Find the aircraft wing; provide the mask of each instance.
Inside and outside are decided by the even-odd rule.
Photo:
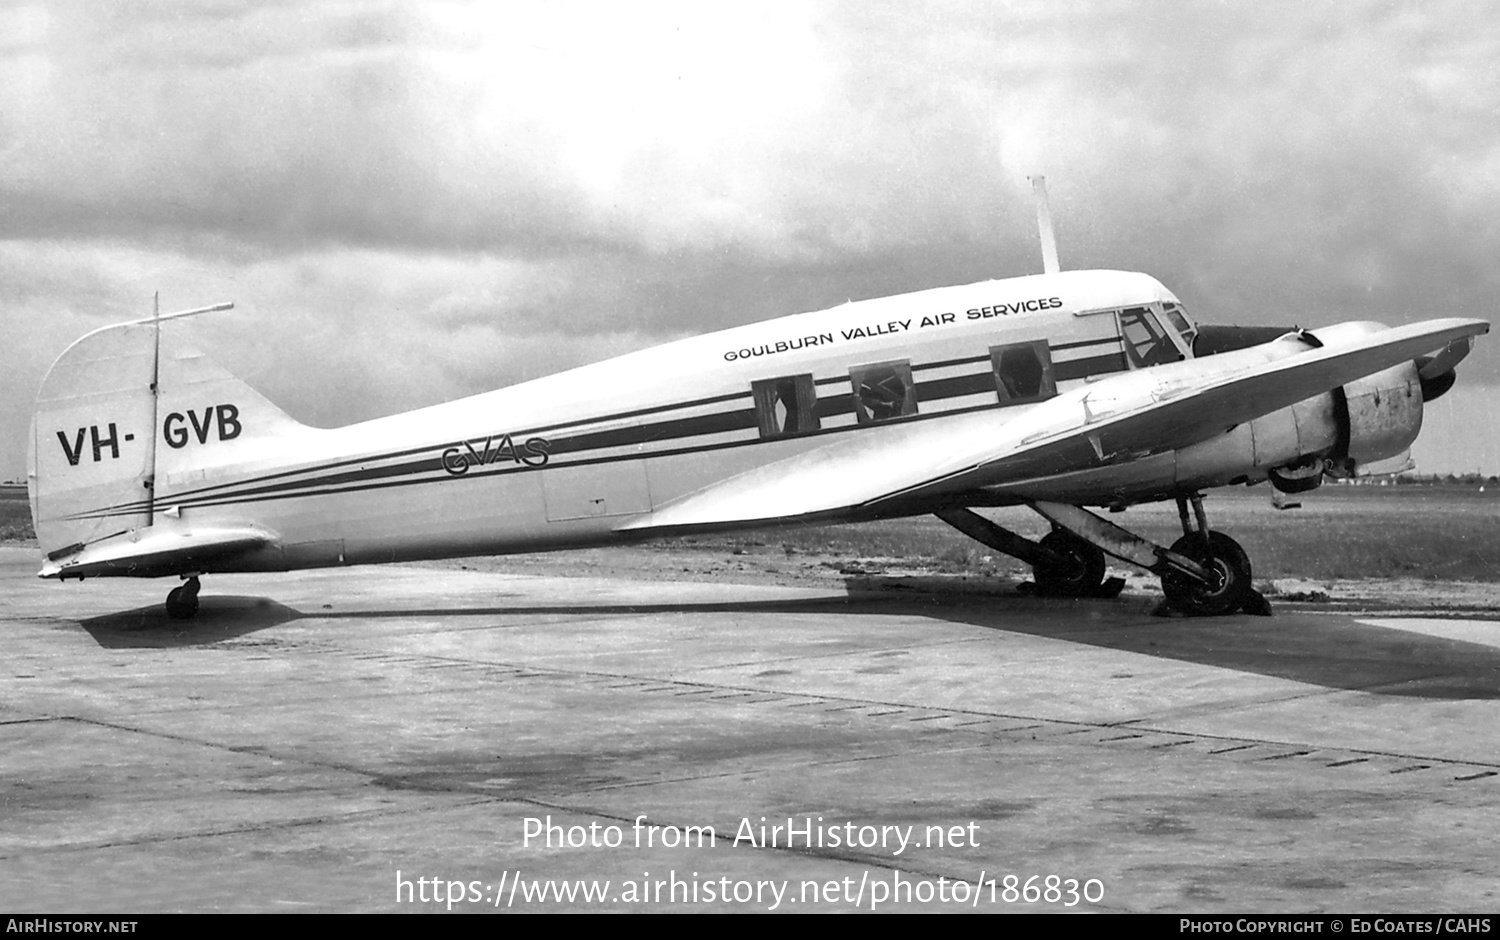
[[[118,534],[86,545],[71,546],[50,554],[38,576],[44,578],[66,578],[108,575],[155,576],[196,571],[206,564],[257,549],[272,543],[275,537],[269,532],[256,527],[195,529],[161,526],[152,526]]]
[[[1197,443],[1243,423],[1488,330],[1485,321],[1453,318],[1388,329],[1336,347],[1310,348],[1293,333],[1265,346],[1123,374],[1087,385],[1027,409],[992,409],[936,420],[902,422],[879,434],[855,433],[813,450],[735,476],[624,522],[619,531],[659,532],[788,519],[807,521],[865,511],[874,514],[895,500],[931,496],[1119,462]]]

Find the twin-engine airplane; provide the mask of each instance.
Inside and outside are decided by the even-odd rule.
[[[872,299],[699,336],[454,402],[327,431],[302,425],[205,356],[165,336],[169,315],[99,329],[66,349],[44,380],[34,417],[28,483],[45,578],[180,576],[165,605],[175,619],[195,614],[201,575],[578,548],[687,532],[934,514],[982,543],[1030,563],[1042,593],[1084,597],[1101,591],[1107,554],[1160,575],[1168,604],[1188,614],[1229,614],[1251,603],[1251,563],[1236,541],[1208,527],[1201,496],[1204,488],[1264,481],[1292,493],[1405,454],[1420,430],[1424,405],[1453,385],[1455,365],[1489,324],[1475,319],[1439,319],[1398,327],[1352,321],[1315,330],[1197,326],[1172,293],[1150,275],[1113,271],[1059,271],[1043,224],[1048,273]],[[1168,548],[1136,536],[1088,510],[1169,499],[1178,502],[1184,535]],[[1034,543],[973,512],[975,507],[1026,504],[1051,522],[1052,532]]]

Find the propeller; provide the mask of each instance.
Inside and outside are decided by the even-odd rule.
[[[1415,361],[1420,381],[1424,402],[1434,401],[1448,391],[1456,382],[1455,366],[1470,352],[1473,344],[1473,337],[1464,337],[1449,344],[1442,350],[1435,354],[1418,357]]]

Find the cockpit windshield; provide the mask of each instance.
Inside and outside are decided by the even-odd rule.
[[[1196,336],[1196,327],[1186,315],[1179,304],[1173,303],[1163,303],[1163,310],[1169,322],[1182,338],[1185,346],[1190,351],[1193,347],[1193,342]]]
[[[1120,328],[1126,354],[1134,368],[1144,368],[1181,360],[1186,357],[1162,326],[1150,308],[1141,307],[1124,309],[1119,315]]]

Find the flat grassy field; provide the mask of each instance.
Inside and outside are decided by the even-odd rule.
[[[1259,578],[1298,577],[1317,579],[1424,578],[1438,580],[1500,582],[1500,487],[1454,486],[1326,486],[1304,497],[1303,508],[1280,512],[1271,506],[1269,487],[1228,488],[1212,493],[1206,501],[1211,527],[1225,531],[1246,546]],[[772,550],[849,559],[903,559],[939,570],[958,572],[1025,571],[1025,566],[970,540],[931,516],[858,525],[777,528],[727,535],[688,537],[668,541],[672,550],[718,554]],[[1168,545],[1181,534],[1174,504],[1137,507],[1108,517],[1120,525]],[[0,541],[21,542],[34,539],[25,488],[0,487]],[[1047,524],[1028,509],[1012,508],[983,511],[1001,524],[1033,539],[1047,532]]]
[[[27,493],[25,486],[0,485],[0,542],[30,540],[34,537]]]
[[[1432,486],[1326,486],[1303,497],[1303,508],[1282,511],[1271,507],[1271,489],[1264,485],[1251,488],[1227,488],[1212,492],[1205,501],[1211,527],[1229,533],[1248,550],[1258,578],[1296,577],[1318,579],[1415,578],[1442,580],[1500,582],[1500,487]],[[857,525],[771,529],[742,534],[681,539],[679,543],[714,550],[770,546],[801,553],[920,560],[947,571],[1026,570],[1025,566],[963,536],[935,518],[927,517]],[[1182,534],[1174,503],[1135,507],[1107,519],[1168,546]],[[981,511],[1001,524],[1027,537],[1038,538],[1048,531],[1048,524],[1027,508],[1008,508]]]

